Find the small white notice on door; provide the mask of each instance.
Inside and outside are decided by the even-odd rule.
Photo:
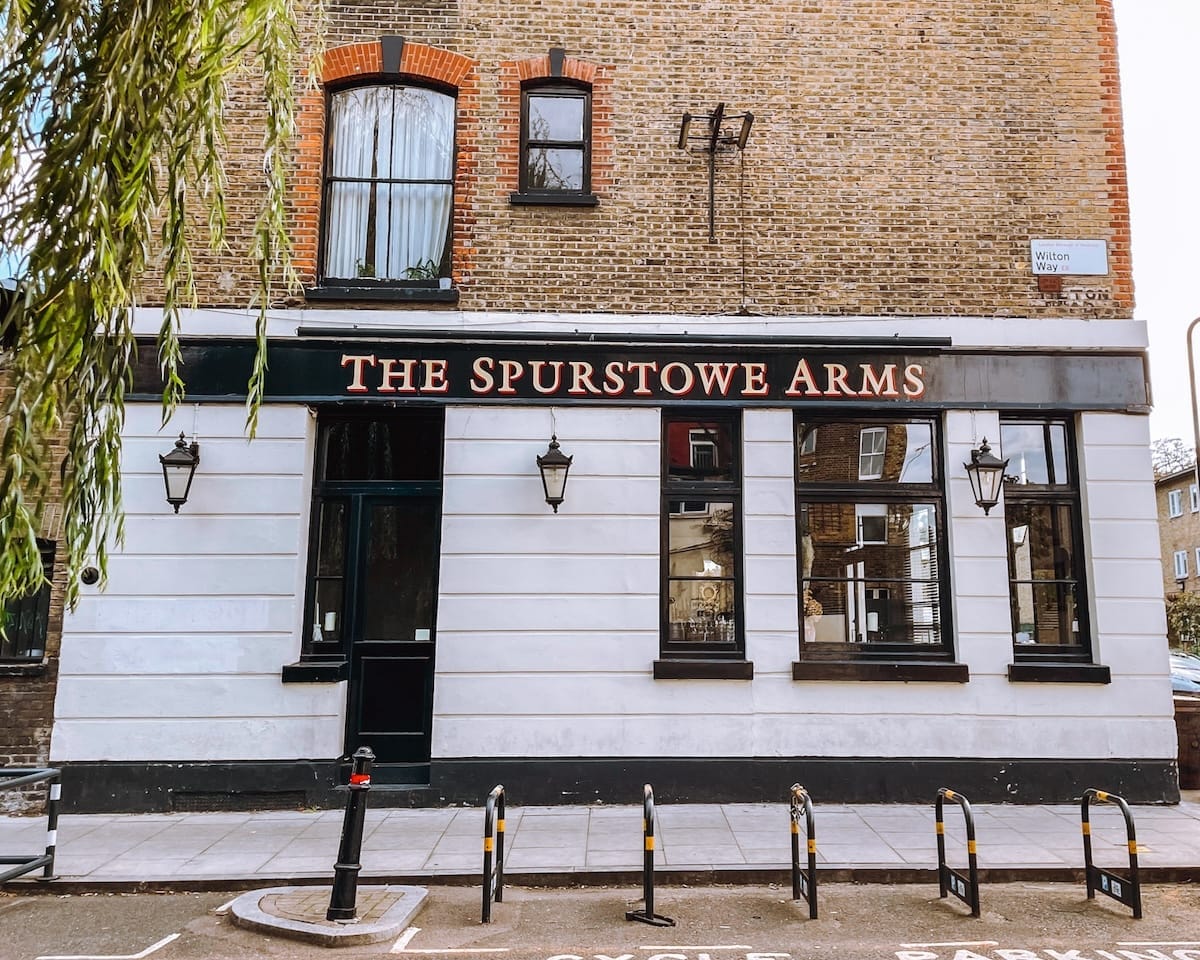
[[[430,642],[431,633],[428,628],[419,628],[414,631],[414,642]]]

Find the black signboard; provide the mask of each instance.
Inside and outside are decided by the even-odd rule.
[[[1143,357],[1141,353],[997,352],[818,345],[791,343],[613,343],[411,339],[380,340],[297,338],[270,342],[265,397],[266,402],[442,402],[592,404],[620,405],[725,404],[741,406],[878,406],[887,404],[947,407],[1149,411]],[[190,401],[224,401],[244,398],[254,347],[252,339],[189,340],[183,344],[183,373]],[[161,387],[153,345],[142,343],[136,368],[133,399],[159,395]]]

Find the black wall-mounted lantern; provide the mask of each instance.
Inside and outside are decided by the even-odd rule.
[[[188,444],[182,431],[172,450],[166,454],[159,457],[163,472],[167,503],[174,506],[174,512],[178,514],[180,506],[187,502],[192,482],[199,459],[199,445],[195,440]]]
[[[552,435],[546,454],[537,456],[536,460],[542,479],[547,504],[551,505],[555,513],[564,499],[568,473],[574,457],[565,455],[561,451],[555,435]]]
[[[981,507],[986,516],[999,501],[1001,494],[1005,470],[1009,460],[1001,460],[994,456],[985,437],[979,448],[971,450],[971,462],[964,464],[977,505]]]
[[[754,119],[753,114],[749,112],[725,115],[725,103],[718,103],[710,114],[699,114],[683,113],[678,143],[680,150],[706,153],[708,158],[709,214],[709,241],[715,243],[715,164],[717,151],[723,147],[731,147],[740,152],[745,149]]]

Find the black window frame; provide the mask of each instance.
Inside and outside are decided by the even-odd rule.
[[[948,538],[949,518],[945,492],[945,469],[942,421],[937,413],[917,411],[876,416],[859,412],[844,414],[826,410],[796,410],[793,419],[793,462],[795,466],[795,526],[799,659],[793,663],[793,680],[932,680],[967,682],[967,665],[955,662],[951,569]],[[934,557],[936,573],[937,630],[939,638],[936,643],[821,643],[805,641],[806,592],[810,583],[848,583],[845,579],[805,577],[802,560],[805,518],[810,504],[860,505],[931,504],[934,509]],[[807,479],[818,448],[828,457],[838,453],[828,440],[826,427],[858,427],[853,449],[844,451],[854,465],[847,475],[859,476],[862,430],[879,427],[888,428],[901,424],[926,424],[930,432],[930,480],[926,482],[903,482],[872,479],[822,481]],[[824,436],[819,444],[805,442],[811,432],[801,433],[807,427]]]
[[[1050,482],[1043,484],[1016,483],[1012,471],[1017,467],[1010,461],[1006,474],[1003,494],[1005,509],[1005,554],[1008,576],[1009,620],[1014,665],[1062,664],[1085,665],[1094,663],[1094,646],[1091,619],[1088,567],[1083,530],[1083,516],[1075,422],[1071,416],[1015,413],[1001,415],[999,453],[1004,458],[1003,432],[1005,424],[1042,425]],[[1014,561],[1011,519],[1013,506],[1025,503],[1069,508],[1070,515],[1071,556],[1074,576],[1064,581],[1032,578],[1028,581],[1014,578]],[[1018,622],[1015,587],[1018,582],[1045,583],[1069,582],[1073,584],[1075,613],[1078,621],[1079,644],[1020,644],[1016,642]],[[1062,425],[1065,439],[1064,459],[1067,475],[1064,483],[1057,482],[1049,432],[1054,424]]]
[[[0,665],[19,665],[40,664],[45,660],[49,634],[50,609],[56,549],[56,542],[39,538],[36,542],[40,554],[45,579],[38,589],[27,595],[6,601],[0,611],[4,618],[4,634],[0,639]]]
[[[406,411],[390,407],[373,410],[349,411],[342,409],[318,412],[312,492],[310,506],[300,657],[296,663],[283,665],[284,682],[326,682],[348,679],[352,611],[346,586],[358,577],[362,551],[360,520],[365,502],[380,497],[441,495],[445,441],[444,407],[415,406]],[[438,461],[428,467],[431,477],[436,467],[436,479],[349,479],[327,480],[325,432],[338,423],[386,421],[405,417],[424,417],[438,421],[440,441],[437,445]],[[342,590],[339,638],[331,641],[315,640],[313,628],[318,580],[333,578],[319,574],[322,508],[330,502],[344,505],[342,553]]]
[[[518,190],[509,197],[513,204],[593,206],[599,201],[592,191],[592,164],[593,142],[592,111],[592,88],[589,84],[564,78],[542,79],[525,81],[521,86],[520,125],[518,152]],[[582,138],[577,140],[532,139],[529,126],[530,98],[539,96],[583,100]],[[528,175],[530,148],[577,150],[582,154],[582,183],[580,189],[536,188],[530,186]]]
[[[745,623],[744,546],[742,410],[717,410],[710,408],[673,408],[661,412],[660,586],[660,660],[655,663],[655,677],[669,679],[702,678],[750,679],[753,666],[745,658]],[[692,511],[672,511],[672,504],[695,504],[700,502],[731,503],[733,512],[732,565],[732,585],[734,607],[733,636],[727,643],[676,641],[671,640],[670,589],[673,580],[701,578],[672,577],[670,570],[670,521],[697,515]],[[672,477],[670,473],[669,429],[672,423],[719,423],[728,429],[730,449],[735,460],[729,480],[706,480]]]
[[[318,262],[317,286],[305,290],[306,300],[335,300],[352,299],[389,301],[410,300],[421,302],[458,301],[458,291],[452,281],[455,211],[457,202],[458,140],[458,91],[453,87],[422,79],[403,76],[381,78],[355,78],[325,87],[324,122],[325,134],[322,157],[320,215],[318,225]],[[433,278],[401,279],[364,276],[336,277],[328,273],[328,234],[332,187],[335,182],[412,183],[434,183],[450,186],[450,205],[445,242],[437,266],[438,276]],[[333,140],[330,136],[334,99],[339,95],[363,88],[422,89],[449,97],[454,103],[454,126],[450,177],[446,178],[411,180],[400,178],[358,178],[336,177],[331,173]],[[452,282],[447,289],[445,279]]]

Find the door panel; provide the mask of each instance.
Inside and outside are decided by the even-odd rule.
[[[351,675],[347,743],[350,753],[362,745],[370,746],[380,764],[428,764],[430,755],[435,637],[436,585],[441,499],[435,496],[363,496],[357,513],[359,526],[355,611],[351,631]]]

